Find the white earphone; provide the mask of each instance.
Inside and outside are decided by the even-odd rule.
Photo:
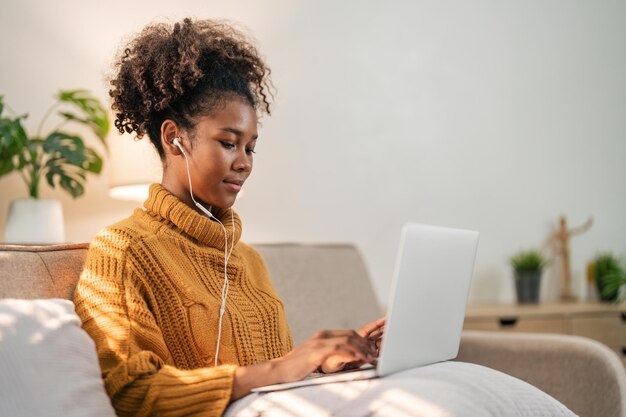
[[[222,222],[213,215],[210,210],[201,205],[194,197],[191,179],[188,157],[178,137],[173,138],[173,144],[177,146],[181,151],[185,159],[191,199],[198,208],[211,219],[219,223],[223,230],[225,239],[224,252],[224,283],[222,288],[221,303],[219,314],[219,321],[214,366],[217,366],[218,360],[222,328],[222,321],[225,311],[226,303],[229,287],[228,275],[227,273],[228,261],[232,253],[234,245],[234,216],[231,208],[231,215],[232,235],[231,244],[229,250],[227,232]]]
[[[178,136],[173,139],[174,146],[175,144],[181,151],[185,159],[188,178],[191,198],[195,205],[211,219],[217,220],[210,211],[203,206],[198,202],[194,198],[192,185],[189,166],[188,158],[186,152],[183,147]]]

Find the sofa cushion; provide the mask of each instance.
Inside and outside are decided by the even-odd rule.
[[[0,245],[0,298],[18,298],[23,299],[56,298],[72,299],[74,290],[81,272],[87,252],[88,244],[75,244],[71,245],[33,246]]]
[[[25,417],[41,416],[60,417],[98,416],[107,417],[116,416],[104,388],[94,343],[81,327],[80,320],[74,311],[73,302],[60,299],[32,300],[3,299],[0,303],[0,416]]]

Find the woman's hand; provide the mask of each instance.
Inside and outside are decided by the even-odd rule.
[[[248,394],[252,388],[265,385],[301,380],[321,366],[325,372],[332,372],[342,369],[345,363],[358,362],[365,363],[374,361],[376,357],[376,344],[352,330],[327,330],[318,332],[313,336],[284,356],[268,361],[246,366],[238,367],[235,371],[233,388],[230,399],[235,400]]]
[[[367,363],[376,364],[384,331],[385,317],[366,324],[357,332],[350,330],[320,331],[311,338],[284,357],[279,359],[299,361],[302,357],[309,358],[309,367],[302,364],[296,368],[302,367],[304,374],[295,380],[301,379],[319,367],[325,373],[331,373],[347,369],[357,368]]]
[[[381,346],[383,333],[384,333],[385,317],[383,317],[372,322],[365,324],[358,332],[358,334],[369,341],[375,348],[375,359],[369,362],[374,365],[377,365],[377,359],[379,355]],[[357,360],[357,361],[350,362],[345,364],[338,370],[359,368],[367,362]],[[321,369],[325,372],[334,372],[326,370],[323,365]]]
[[[376,345],[368,339],[353,330],[325,330],[317,333],[283,357],[276,359],[279,374],[282,374],[286,381],[294,381],[302,379],[321,366],[323,371],[329,373],[343,369],[344,363],[359,361],[363,363],[368,363],[376,359]]]
[[[365,325],[359,330],[359,334],[363,337],[367,338],[372,341],[376,342],[378,350],[380,348],[380,344],[382,341],[382,336],[384,332],[384,327],[386,320],[385,316],[381,318],[376,320]]]
[[[235,372],[234,384],[231,399],[235,400],[249,393],[251,388],[271,384],[301,380],[320,367],[324,372],[329,373],[344,369],[347,365],[354,366],[359,366],[366,363],[375,363],[377,358],[385,322],[384,318],[364,325],[358,332],[351,330],[327,330],[318,332],[306,341],[294,349],[285,356],[268,361],[237,368]]]

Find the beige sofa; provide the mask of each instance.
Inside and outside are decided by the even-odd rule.
[[[464,332],[457,360],[487,366],[526,381],[554,397],[580,416],[626,416],[626,373],[619,358],[610,350],[597,342],[582,338],[562,335],[508,334],[481,332]],[[317,330],[324,328],[354,328],[367,321],[376,318],[381,314],[363,262],[357,250],[351,245],[264,244],[255,246],[263,255],[272,274],[277,291],[283,298],[296,344]],[[71,299],[87,250],[86,244],[38,247],[0,246],[0,298],[58,298]]]

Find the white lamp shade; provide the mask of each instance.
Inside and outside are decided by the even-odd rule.
[[[18,244],[57,244],[65,242],[64,223],[62,211],[62,206],[60,201],[52,199],[19,199],[11,201],[9,209],[5,230],[5,243]]]
[[[136,140],[130,133],[113,137],[109,141],[110,186],[109,195],[113,198],[124,200],[144,202],[148,195],[148,188],[151,183],[160,182],[162,177],[162,164],[157,152],[146,135],[142,140]]]

